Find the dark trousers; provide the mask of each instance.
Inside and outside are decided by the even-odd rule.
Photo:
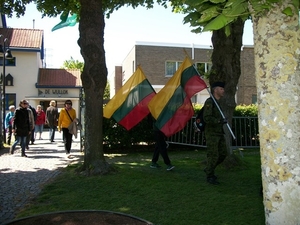
[[[207,166],[205,170],[208,178],[214,176],[214,172],[216,167],[221,163],[223,162],[227,155],[227,148],[225,139],[224,135],[208,134],[206,134],[207,152]]]
[[[167,145],[165,141],[165,135],[160,131],[158,130],[154,132],[155,140],[156,142],[154,152],[152,159],[152,162],[155,163],[157,162],[159,158],[159,155],[160,153],[163,158],[164,162],[166,165],[170,165],[171,164],[170,160],[168,156],[167,149]]]
[[[56,130],[56,126],[52,126],[51,128],[49,125],[49,140],[53,142],[54,141],[55,131]]]
[[[66,153],[68,153],[69,154],[71,149],[72,141],[72,134],[70,134],[68,128],[62,128],[63,136],[64,140],[64,144]]]
[[[13,154],[17,144],[20,142],[22,155],[23,156],[25,155],[26,141],[27,137],[25,136],[15,136],[15,140],[16,139],[14,143],[13,144],[10,149],[10,153]]]
[[[34,130],[35,132],[34,128],[28,136],[27,135],[26,142],[26,147],[27,145],[28,147],[30,140],[33,145],[35,140],[34,137]]]
[[[6,142],[9,146],[11,144],[12,132],[12,126],[9,126],[7,129],[8,133],[7,134],[7,142]]]

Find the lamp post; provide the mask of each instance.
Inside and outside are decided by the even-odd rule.
[[[2,139],[3,137],[3,143],[6,143],[6,131],[5,126],[6,108],[6,98],[5,100],[6,94],[6,81],[5,79],[6,73],[5,69],[6,65],[6,58],[12,58],[12,55],[8,47],[7,45],[6,47],[6,42],[9,40],[6,38],[2,36],[4,35],[0,35],[0,38],[4,39],[2,43],[1,45],[0,43],[0,53],[4,54],[3,55],[3,59],[2,63],[3,65],[2,84],[2,94],[1,98],[2,102],[2,122],[0,118],[0,120],[3,132]],[[0,117],[1,119],[1,115]]]

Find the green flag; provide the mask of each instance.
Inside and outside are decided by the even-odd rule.
[[[61,28],[70,26],[74,26],[77,22],[77,14],[73,14],[69,17],[68,18],[69,12],[63,12],[60,17],[61,21],[61,22],[54,26],[51,31],[53,32],[54,31]]]

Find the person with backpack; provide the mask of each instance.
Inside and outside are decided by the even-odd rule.
[[[219,104],[219,100],[224,96],[224,90],[225,82],[216,82],[211,85],[211,89],[212,97],[208,98],[205,102],[204,106],[203,117],[205,124],[205,134],[207,149],[207,164],[204,170],[206,174],[207,182],[214,185],[218,185],[219,183],[215,174],[215,169],[218,165],[224,161],[227,155],[227,148],[225,139],[225,135],[223,129],[223,125],[227,123],[227,120],[223,118],[218,107],[214,104]]]

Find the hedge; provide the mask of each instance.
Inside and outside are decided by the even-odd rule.
[[[105,148],[113,149],[118,148],[127,148],[125,149],[132,148],[136,145],[145,144],[145,146],[154,144],[153,126],[147,117],[133,128],[128,131],[124,128],[116,123],[113,119],[109,119],[103,118],[103,126],[104,140]],[[234,112],[234,117],[257,117],[257,105],[238,105]],[[202,105],[200,104],[194,104],[194,110],[196,116]]]

